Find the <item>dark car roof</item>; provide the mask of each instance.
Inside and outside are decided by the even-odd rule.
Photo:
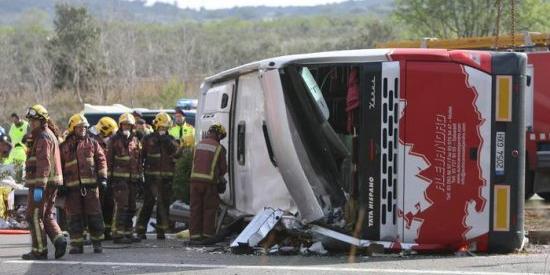
[[[116,121],[118,121],[119,116],[122,115],[122,112],[119,113],[115,112],[108,113],[85,113],[84,115],[88,121],[90,125],[95,125],[102,117],[107,116],[112,118]],[[152,124],[155,117],[160,111],[152,110],[150,111],[141,111],[143,118],[148,124]],[[190,124],[194,126],[195,124],[195,117],[196,111],[184,110],[186,117],[186,121]],[[165,112],[173,116],[175,113],[174,111],[170,111],[162,110]]]

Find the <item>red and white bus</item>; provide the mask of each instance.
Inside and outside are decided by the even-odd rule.
[[[508,252],[521,247],[524,239],[523,223],[525,152],[524,96],[526,77],[526,58],[524,54],[458,50],[454,51],[429,49],[376,49],[330,52],[286,56],[258,61],[222,72],[206,79],[203,84],[197,115],[197,139],[212,123],[222,123],[230,130],[224,144],[228,149],[229,164],[228,187],[221,199],[235,215],[245,214],[254,215],[265,207],[279,208],[296,214],[303,223],[322,225],[361,239],[381,243],[387,248],[402,248],[420,250],[454,250],[466,247],[479,251]]]

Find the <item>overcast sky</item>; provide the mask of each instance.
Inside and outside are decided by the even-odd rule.
[[[343,2],[345,0],[146,0],[147,4],[151,4],[155,2],[161,2],[172,3],[177,2],[178,6],[182,8],[193,8],[198,9],[202,7],[208,9],[212,9],[231,8],[237,6],[258,6],[262,5],[269,6],[303,6],[324,4],[331,3]]]

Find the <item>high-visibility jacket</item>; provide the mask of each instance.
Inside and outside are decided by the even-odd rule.
[[[195,128],[191,125],[185,122],[183,125],[175,125],[169,130],[169,134],[175,138],[179,143],[180,141],[180,146],[185,147],[190,147],[194,146],[195,140]]]
[[[175,155],[177,151],[177,145],[176,141],[172,136],[168,135],[161,136],[156,131],[144,137],[143,142],[143,149],[142,154],[144,162],[144,172],[145,176],[173,177],[175,166]]]
[[[199,143],[195,148],[191,177],[191,181],[194,182],[217,183],[227,172],[226,150],[219,142],[212,138],[208,137],[199,142]]]
[[[95,186],[98,179],[107,179],[107,163],[103,150],[97,141],[91,137],[87,136],[80,138],[70,134],[65,141],[60,146],[63,172],[64,184],[67,188],[86,186]]]
[[[10,126],[9,135],[11,142],[14,145],[22,142],[23,138],[27,133],[28,126],[28,122],[24,120],[22,120],[20,125],[18,127],[15,123]]]
[[[114,136],[110,138],[107,151],[108,152],[107,159],[109,174],[109,178],[126,179],[137,180],[141,179],[142,173],[142,167],[141,154],[142,146],[138,138],[132,133],[128,138],[122,134],[121,129]]]
[[[11,150],[9,155],[10,163],[20,164],[24,164],[26,162],[27,156],[27,147],[22,143],[16,143]]]
[[[26,171],[26,175],[25,186],[30,187],[45,187],[46,185],[61,186],[63,181],[62,177],[61,160],[58,139],[50,129],[45,125],[32,131],[33,142],[32,147],[29,152],[25,167]]]

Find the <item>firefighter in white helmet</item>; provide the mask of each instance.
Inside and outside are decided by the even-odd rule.
[[[109,182],[112,188],[115,206],[114,218],[112,232],[112,238],[115,243],[125,243],[138,242],[142,240],[133,235],[133,223],[132,219],[136,211],[136,204],[137,186],[143,178],[141,160],[141,143],[134,133],[133,128],[136,122],[132,114],[126,113],[119,116],[119,129],[116,135],[111,138],[108,145],[107,154],[109,169]]]

